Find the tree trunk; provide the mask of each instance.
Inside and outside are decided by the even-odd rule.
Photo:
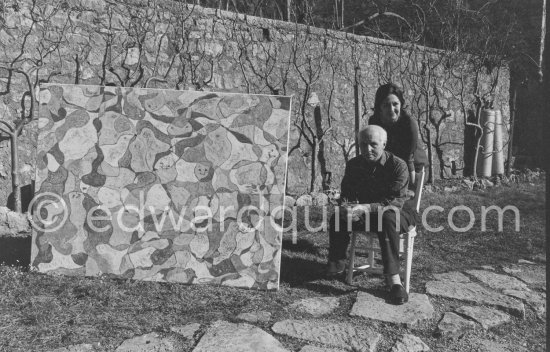
[[[543,96],[550,97],[550,54],[549,50],[550,46],[550,36],[545,36],[545,49],[543,55]],[[543,164],[546,168],[547,174],[550,170],[549,166],[550,164],[550,153],[544,153]],[[550,127],[550,120],[547,116],[544,120],[545,131],[548,131]],[[545,99],[545,103],[544,107],[546,112],[550,111],[550,99]],[[550,228],[550,217],[547,215],[546,229]],[[547,175],[546,180],[546,190],[550,185],[550,179]]]
[[[318,148],[318,152],[313,156],[318,159],[322,178],[322,187],[323,191],[328,190],[329,186],[326,181],[327,181],[327,176],[326,162],[324,150],[323,129],[322,122],[322,118],[320,106],[316,106],[314,109],[314,118],[316,130],[316,137]]]
[[[344,28],[344,0],[340,0],[341,2],[341,24],[340,28]]]
[[[430,83],[429,77],[424,80],[424,86],[428,86],[424,97],[425,101],[425,105],[428,110],[426,113],[426,119],[425,123],[426,123],[424,127],[426,132],[427,145],[428,161],[428,176],[427,183],[433,183],[434,179],[433,153],[433,149],[431,131],[429,126],[432,120],[432,115],[431,117],[432,112],[430,102],[430,91],[429,86],[430,88],[429,81]]]
[[[360,121],[361,114],[360,89],[359,83],[360,79],[360,68],[355,66],[355,73],[354,94],[355,114],[354,119],[355,123],[354,128],[354,136],[356,152],[356,156],[360,155],[358,136]]]
[[[10,136],[11,148],[11,170],[12,184],[12,188],[14,199],[14,211],[21,213],[22,209],[21,200],[21,191],[20,186],[19,173],[18,168],[19,170],[18,147],[18,139],[16,134]]]
[[[322,177],[322,190],[325,191],[329,190],[330,186],[330,180],[327,176],[328,172],[329,173],[326,166],[326,162],[324,150],[324,140],[321,140],[319,143],[318,159],[321,173]]]
[[[335,22],[335,26],[337,29],[340,25],[339,16],[338,11],[339,13],[338,4],[338,0],[334,0],[334,8]]]
[[[474,159],[472,168],[473,174],[474,179],[477,180],[477,167],[479,155],[480,147],[481,140],[483,136],[483,128],[481,118],[482,105],[481,101],[478,101],[475,113],[475,118],[477,126],[476,125],[477,131],[475,137],[476,137],[475,150]]]
[[[440,146],[437,145],[437,142],[435,148],[436,153],[439,163],[440,167],[439,174],[440,179],[446,179],[445,170],[445,166],[444,155],[443,151]]]
[[[539,80],[542,84],[543,80],[543,76],[544,56],[545,45],[546,29],[546,0],[543,0],[542,13],[541,37],[540,46],[539,70]]]
[[[316,162],[318,151],[318,145],[317,140],[315,136],[313,136],[313,141],[311,159],[311,172],[310,193],[314,192],[315,188],[316,170]]]
[[[291,11],[291,0],[287,0],[286,13],[287,11],[286,16],[286,20],[290,22],[291,20],[291,15],[290,17]]]
[[[428,164],[429,162],[428,169],[428,176],[427,183],[433,183],[433,177],[434,173],[433,166],[433,149],[431,137],[431,132],[429,128],[426,129],[427,144]]]
[[[510,127],[508,143],[507,159],[506,176],[510,177],[512,165],[513,151],[513,143],[514,125],[516,106],[517,89],[515,85],[513,88],[512,100],[510,106],[511,106],[510,113]]]

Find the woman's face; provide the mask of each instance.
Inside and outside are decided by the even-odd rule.
[[[395,123],[398,119],[400,115],[401,105],[399,98],[395,94],[390,94],[382,101],[381,106],[381,118],[383,123],[390,124]]]

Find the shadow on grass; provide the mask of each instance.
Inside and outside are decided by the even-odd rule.
[[[0,264],[11,266],[16,266],[28,269],[30,263],[31,249],[30,251],[32,238],[30,235],[26,237],[0,237]]]
[[[325,272],[325,265],[313,260],[304,259],[304,258],[293,257],[283,254],[281,259],[281,275],[280,277],[281,283],[286,283],[292,288],[304,288],[308,290],[313,291],[319,294],[330,295],[335,295],[344,294],[357,289],[344,283],[344,276],[332,279],[326,279]]]
[[[343,279],[333,279],[331,280],[320,280],[304,284],[304,288],[322,295],[330,295],[335,296],[346,294],[355,291],[357,291],[357,287],[346,285]]]
[[[282,244],[282,248],[287,251],[298,253],[306,253],[315,255],[319,255],[319,248],[316,244],[309,240],[305,239],[297,239],[296,243],[293,243],[292,239],[283,239]]]
[[[280,281],[288,284],[292,287],[299,286],[303,286],[308,282],[324,278],[324,265],[316,261],[300,257],[292,256],[283,253],[281,259],[281,274]]]
[[[306,240],[302,240],[293,246],[290,240],[289,243],[283,243],[284,250],[281,257],[281,270],[280,279],[281,283],[289,285],[292,288],[303,288],[321,294],[335,295],[344,294],[357,289],[346,284],[344,275],[330,279],[326,279],[326,263],[318,256],[311,254],[316,254],[317,250],[314,244]],[[294,247],[289,248],[290,244]]]

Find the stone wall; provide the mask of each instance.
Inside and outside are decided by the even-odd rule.
[[[419,121],[423,138],[430,134],[433,147],[434,176],[451,176],[453,163],[459,176],[463,167],[464,116],[473,106],[475,87],[481,96],[490,95],[508,119],[509,73],[506,67],[496,67],[461,53],[447,53],[427,48],[299,25],[190,6],[175,2],[88,0],[21,1],[5,0],[1,15],[0,44],[0,61],[3,66],[14,66],[28,72],[35,86],[40,82],[135,86],[163,88],[292,95],[291,152],[287,189],[290,194],[302,194],[309,190],[312,178],[311,163],[313,153],[324,155],[315,166],[314,188],[321,188],[321,170],[332,173],[332,187],[339,187],[345,158],[353,156],[354,86],[357,66],[360,76],[361,120],[364,125],[372,111],[375,89],[390,79],[405,88],[408,109]],[[22,94],[26,89],[23,75],[14,73],[8,85],[8,72],[0,68],[0,79],[2,119],[12,120],[20,115]],[[29,184],[34,176],[35,124],[31,123],[25,128],[21,137],[21,171],[24,183]],[[0,204],[4,204],[10,189],[9,143],[3,136],[0,140]],[[149,80],[154,77],[165,81]]]

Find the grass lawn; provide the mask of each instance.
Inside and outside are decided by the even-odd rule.
[[[411,333],[421,338],[435,351],[470,351],[477,337],[523,346],[529,351],[545,351],[546,335],[546,322],[537,318],[532,310],[526,306],[527,318],[523,320],[513,317],[511,322],[486,332],[478,330],[457,342],[434,337],[433,333],[444,312],[459,306],[461,302],[429,297],[436,311],[433,318],[412,329],[348,316],[358,289],[369,290],[382,288],[382,278],[362,275],[356,279],[356,286],[349,286],[342,281],[323,279],[322,272],[327,257],[328,237],[323,233],[308,233],[302,230],[298,234],[298,241],[293,245],[290,235],[284,235],[281,275],[281,289],[276,292],[255,291],[217,286],[173,284],[110,279],[52,276],[27,271],[20,267],[0,266],[0,351],[42,351],[80,343],[98,343],[106,351],[114,350],[124,339],[153,331],[168,335],[171,327],[193,322],[203,323],[203,332],[209,323],[219,319],[235,321],[238,313],[259,310],[272,312],[271,322],[256,324],[268,332],[274,322],[289,318],[308,318],[286,307],[301,298],[325,295],[340,297],[340,308],[323,319],[345,321],[360,325],[368,324],[384,335],[377,351],[388,351],[399,334]],[[442,225],[445,229],[436,233],[422,231],[416,241],[411,286],[413,292],[425,293],[425,283],[432,279],[431,273],[478,268],[483,265],[493,265],[498,273],[501,267],[545,253],[545,186],[542,182],[498,187],[486,190],[468,191],[461,190],[450,193],[426,193],[423,198],[423,209],[433,204],[444,207],[444,212],[431,211],[428,220],[431,227]],[[481,232],[481,209],[482,205],[515,206],[520,210],[520,231],[515,233],[513,212],[505,212],[503,231],[498,233],[496,212],[489,213],[486,232]],[[475,213],[475,223],[471,229],[463,233],[452,230],[447,222],[448,211],[456,205],[468,205]],[[298,351],[307,342],[282,336],[276,336],[289,350]],[[470,219],[466,212],[456,212],[453,223],[459,227],[465,227]],[[192,350],[193,345],[182,339],[182,350]]]

